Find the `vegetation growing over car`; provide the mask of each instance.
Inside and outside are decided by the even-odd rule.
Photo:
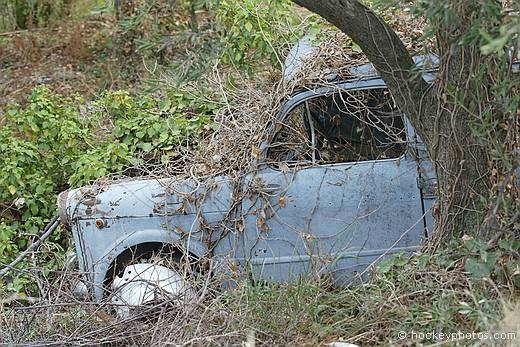
[[[110,174],[124,173],[125,169],[134,166],[145,166],[166,161],[198,146],[198,139],[214,127],[213,118],[219,105],[206,97],[203,103],[199,103],[197,91],[172,90],[162,97],[145,96],[132,96],[126,91],[107,92],[92,103],[86,103],[80,96],[66,97],[54,93],[45,87],[36,88],[26,106],[9,105],[6,111],[3,125],[0,129],[0,155],[3,165],[0,175],[0,201],[2,208],[0,227],[0,263],[9,263],[20,251],[26,247],[32,238],[46,223],[56,211],[56,194],[68,187],[76,187]],[[15,276],[7,283],[3,282],[1,289],[9,292],[22,290],[22,284],[28,282]],[[67,247],[67,238],[62,234],[55,234],[53,243],[49,245],[62,255]],[[45,257],[37,260],[50,269],[59,268],[61,260]]]
[[[161,324],[136,320],[122,322],[114,320],[96,305],[86,304],[73,299],[67,286],[71,273],[55,272],[49,276],[51,269],[63,269],[55,263],[62,260],[68,234],[58,232],[22,265],[33,281],[25,287],[17,271],[3,278],[13,296],[2,291],[0,340],[17,343],[51,341],[55,343],[104,343],[141,344],[191,342],[242,343],[253,335],[258,343],[325,343],[338,338],[369,345],[397,343],[395,335],[399,328],[420,330],[461,328],[466,331],[498,329],[518,331],[518,289],[512,284],[518,281],[518,193],[501,172],[510,170],[517,165],[509,151],[511,143],[496,140],[495,132],[510,129],[512,137],[518,132],[511,127],[517,122],[518,94],[515,101],[497,103],[513,116],[501,123],[493,119],[494,112],[488,111],[474,128],[500,170],[492,169],[492,188],[480,204],[495,207],[499,219],[492,240],[483,240],[476,227],[468,229],[463,241],[449,242],[438,249],[411,259],[400,257],[382,264],[380,270],[372,280],[353,288],[336,290],[323,283],[306,283],[294,286],[245,286],[222,297],[210,290],[199,310],[177,311],[161,318]],[[79,79],[60,79],[68,69],[49,75],[48,70],[34,69],[34,83],[46,83],[62,91],[79,90],[89,97],[100,88],[126,88],[135,90],[136,81],[162,88],[184,80],[204,76],[216,66],[223,43],[215,32],[211,17],[206,17],[200,6],[212,0],[150,1],[145,3],[173,3],[183,5],[174,8],[180,16],[167,15],[168,19],[179,24],[179,31],[160,32],[160,26],[137,26],[136,46],[115,27],[108,8],[101,9],[87,18],[68,15],[62,4],[83,5],[88,1],[55,0],[25,1],[4,0],[1,10],[0,31],[16,31],[32,24],[40,29],[0,35],[1,78],[7,77],[8,93],[24,95],[30,88],[17,86],[20,75],[13,74],[13,61],[23,62],[20,71],[32,71],[39,56],[45,58],[46,65],[71,64]],[[36,229],[26,229],[21,217],[28,209],[18,192],[29,191],[28,183],[45,188],[40,195],[29,193],[52,204],[35,201],[38,213],[29,217],[31,225],[41,226],[47,218],[48,205],[54,207],[55,182],[69,181],[58,172],[49,172],[49,177],[38,174],[36,169],[24,169],[21,173],[26,186],[16,187],[7,177],[8,171],[2,171],[0,239],[0,263],[6,262],[31,239]],[[449,12],[458,5],[469,3],[457,1],[418,1],[419,7],[396,6],[394,1],[378,0],[365,2],[382,6],[378,10],[405,38],[406,48],[423,47],[432,37],[424,37],[420,28],[426,15],[430,21],[432,33],[443,23],[448,24],[458,21]],[[234,65],[217,69],[226,98],[224,109],[241,119],[245,109],[254,109],[265,117],[265,109],[274,105],[265,100],[278,98],[282,88],[266,91],[276,75],[264,74],[257,83],[245,81],[228,70],[236,71]],[[223,156],[233,144],[225,143],[218,152],[216,142],[208,141],[196,168],[206,165],[216,172],[231,166],[240,167],[251,154],[256,155],[257,132],[247,130],[242,133],[249,141],[239,141],[242,148],[235,157]],[[492,57],[504,57],[504,46],[517,36],[519,31],[517,18],[493,30],[484,29],[489,14],[497,8],[491,5],[472,29],[473,38],[483,37],[481,50]],[[24,164],[57,168],[30,154],[38,152],[37,142],[6,132],[1,143],[17,147],[10,153]],[[500,72],[493,80],[496,84],[482,100],[488,103],[490,94],[505,95],[518,90],[518,79],[511,81]],[[9,13],[13,4],[45,6],[59,4],[53,12],[23,10],[21,20]],[[199,32],[191,31],[185,10],[194,9],[200,21]],[[247,24],[256,25],[256,19],[251,12],[242,12],[243,21],[235,29],[238,34]],[[93,53],[83,60],[63,59],[60,54],[65,48],[80,57],[86,52]],[[417,16],[417,22],[409,27],[402,19],[410,8]],[[330,53],[340,54],[345,45],[329,40]],[[89,37],[101,36],[107,40],[86,45],[82,33]],[[273,13],[265,20],[272,23],[292,13]],[[104,78],[99,86],[91,74],[81,75],[92,66],[96,76]],[[514,14],[515,1],[504,1],[505,10]],[[149,11],[145,22],[153,22],[159,12]],[[236,132],[236,127],[220,133],[217,138]],[[40,293],[36,288],[37,281],[43,296],[35,298],[25,295]],[[244,130],[255,122],[243,122],[238,128]],[[4,26],[16,18],[20,27]],[[482,75],[477,73],[472,83],[482,83]],[[70,25],[59,26],[63,13]],[[84,29],[93,23],[97,23],[96,32]],[[138,157],[145,153],[136,139]],[[139,7],[144,1],[121,2]],[[2,146],[0,160],[2,164],[7,148]],[[321,65],[309,65],[313,71],[320,71]],[[122,52],[120,60],[114,59],[113,52]],[[4,114],[0,114],[0,129],[5,123]],[[168,47],[181,47],[177,52],[168,52]],[[164,77],[165,67],[175,70]],[[94,152],[94,157],[99,159],[105,152]],[[269,47],[261,58],[272,55]],[[103,133],[104,123],[94,129]],[[238,12],[243,1],[235,1]],[[495,1],[479,2],[492,5],[500,3]],[[13,195],[9,190],[10,185],[17,189]],[[486,71],[487,61],[479,65]],[[78,183],[86,176],[79,173]],[[116,162],[124,161],[116,155]],[[283,52],[285,45],[276,49]],[[100,12],[106,18],[99,20]],[[344,58],[352,57],[351,51]]]

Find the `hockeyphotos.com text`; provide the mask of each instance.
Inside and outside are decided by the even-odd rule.
[[[397,335],[399,340],[427,340],[446,341],[469,340],[494,340],[513,341],[517,339],[517,332],[462,332],[464,331],[446,332],[430,331],[426,332],[412,331],[399,331]]]

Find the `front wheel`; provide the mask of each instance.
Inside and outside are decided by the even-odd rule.
[[[128,264],[113,280],[111,284],[111,296],[110,300],[114,307],[117,315],[124,318],[130,316],[134,309],[145,307],[151,307],[166,303],[169,305],[177,305],[188,304],[196,300],[197,292],[194,286],[188,282],[185,278],[176,268],[175,261],[169,262],[164,259],[159,260],[152,258],[139,263]]]

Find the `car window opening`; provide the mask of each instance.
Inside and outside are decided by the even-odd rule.
[[[289,165],[305,165],[364,161],[396,158],[401,156],[406,148],[406,132],[403,120],[389,92],[383,88],[377,89],[350,91],[344,91],[307,100],[292,110],[282,123],[277,124],[274,140],[270,145],[267,158],[268,162],[275,163],[285,162]]]

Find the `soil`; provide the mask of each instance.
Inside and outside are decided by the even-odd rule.
[[[101,90],[117,88],[131,88],[131,83],[120,70],[121,62],[116,59],[111,49],[113,33],[116,24],[109,18],[103,18],[95,21],[84,21],[76,23],[66,23],[56,28],[50,28],[0,33],[0,110],[6,105],[13,102],[23,104],[31,93],[32,89],[38,85],[45,84],[55,91],[65,95],[78,93],[88,99]]]

